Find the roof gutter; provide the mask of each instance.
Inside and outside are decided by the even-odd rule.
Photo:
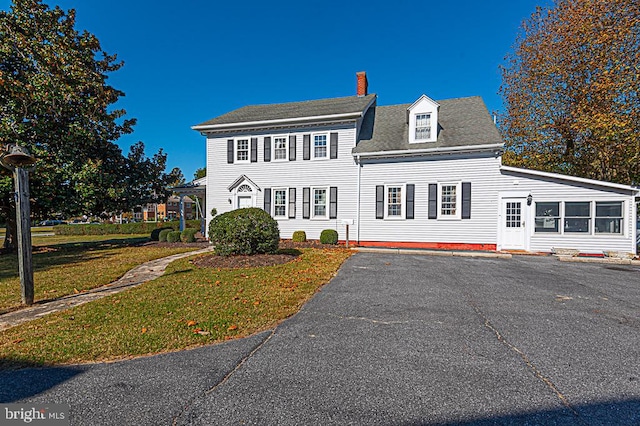
[[[438,155],[477,152],[502,150],[504,146],[503,142],[496,144],[492,144],[465,146],[415,149],[370,152],[356,153],[352,154],[358,159],[397,157],[417,156]]]
[[[344,113],[318,116],[302,117],[289,118],[285,119],[266,120],[243,122],[205,125],[197,125],[190,127],[194,130],[199,131],[210,131],[234,129],[236,128],[257,127],[294,123],[315,122],[343,120],[355,120],[361,118],[364,112],[352,112],[350,113]]]
[[[640,188],[632,186],[584,178],[554,173],[528,169],[519,168],[510,166],[501,165],[499,170],[544,177],[577,182],[581,183],[618,189],[630,191],[640,195]]]

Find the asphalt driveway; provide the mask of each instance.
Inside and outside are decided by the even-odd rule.
[[[561,263],[552,258],[518,257],[509,260],[360,253],[348,260],[335,278],[302,311],[273,330],[242,340],[178,353],[107,364],[0,372],[0,402],[70,403],[73,424],[276,424],[280,425],[321,424],[402,425],[437,424],[513,424],[640,425],[640,269],[636,266]]]

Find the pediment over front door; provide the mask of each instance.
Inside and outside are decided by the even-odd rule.
[[[233,209],[253,207],[257,207],[257,192],[261,191],[260,187],[245,175],[242,175],[232,183],[228,188],[231,195],[230,201]]]
[[[231,192],[236,191],[242,184],[247,185],[254,191],[261,191],[261,188],[245,175],[243,174],[234,181],[227,189]]]

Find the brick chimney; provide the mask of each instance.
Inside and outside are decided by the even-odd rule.
[[[356,74],[357,78],[357,96],[359,97],[366,96],[368,93],[368,83],[365,70],[361,72],[357,72]]]

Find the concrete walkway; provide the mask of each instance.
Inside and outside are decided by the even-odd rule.
[[[52,313],[68,309],[114,294],[124,291],[160,277],[170,263],[178,259],[211,251],[213,247],[208,247],[199,250],[177,254],[146,262],[130,270],[119,279],[109,284],[80,293],[66,296],[51,301],[35,304],[30,307],[11,312],[0,316],[0,331],[5,330]]]

